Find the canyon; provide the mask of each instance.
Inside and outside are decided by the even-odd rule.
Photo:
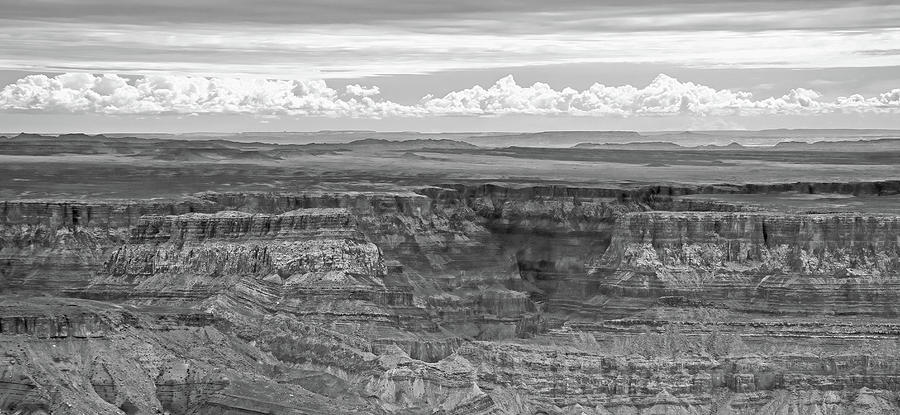
[[[795,173],[790,180],[717,181],[714,170],[667,170],[671,180],[584,182],[579,169],[570,181],[524,180],[525,169],[506,177],[482,177],[488,167],[471,161],[478,174],[466,181],[414,166],[415,174],[377,175],[379,154],[431,156],[474,149],[424,140],[403,144],[370,143],[352,150],[329,149],[345,156],[331,171],[358,174],[340,186],[304,176],[277,186],[208,184],[197,172],[205,166],[240,171],[249,165],[293,171],[301,167],[282,161],[227,161],[229,156],[195,164],[135,157],[134,166],[120,165],[129,180],[157,167],[169,167],[179,185],[144,188],[133,183],[101,191],[88,184],[60,191],[56,181],[31,174],[25,187],[8,186],[0,211],[0,413],[135,414],[437,413],[442,414],[827,414],[900,413],[900,211],[900,179],[862,173],[839,180],[819,171]],[[22,146],[8,160],[19,178],[36,163],[64,166]],[[856,152],[880,170],[888,173],[892,165]],[[102,169],[110,164],[87,159],[76,162]],[[587,159],[608,150],[583,149]]]

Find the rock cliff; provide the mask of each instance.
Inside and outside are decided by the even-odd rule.
[[[711,306],[784,314],[866,314],[880,316],[895,316],[900,274],[900,239],[900,221],[897,217],[848,214],[814,215],[791,215],[764,213],[655,212],[626,214],[619,220],[610,246],[594,267],[593,274],[599,282],[599,292],[620,298],[674,297]]]
[[[875,196],[897,193],[897,182],[582,188],[561,186],[441,185],[400,192],[204,193],[180,200],[88,201],[7,201],[0,204],[0,351],[0,411],[30,413],[573,413],[620,414],[693,413],[887,413],[900,411],[897,306],[900,269],[900,218],[886,214],[776,212],[729,202],[680,199],[680,195],[715,193],[829,192]]]

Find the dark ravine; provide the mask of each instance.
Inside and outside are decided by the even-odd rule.
[[[70,201],[16,200],[0,202],[0,348],[6,351],[0,369],[0,411],[71,413],[630,413],[871,413],[900,411],[897,306],[900,290],[900,218],[887,214],[777,212],[728,202],[678,198],[692,194],[827,193],[875,197],[900,193],[900,181],[859,183],[801,183],[742,185],[670,185],[597,188],[447,184],[397,192],[206,193],[182,199]]]

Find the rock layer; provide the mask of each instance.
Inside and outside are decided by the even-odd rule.
[[[693,213],[649,212],[626,215],[619,220],[611,245],[596,265],[594,274],[600,282],[599,292],[616,297],[676,297],[709,305],[777,313],[804,313],[896,315],[900,272],[900,218],[846,214],[818,215],[791,215],[760,213]]]
[[[0,347],[8,363],[0,367],[0,410],[69,413],[559,413],[888,413],[898,411],[900,325],[895,323],[900,263],[900,218],[869,214],[785,214],[730,203],[676,198],[687,194],[797,191],[879,195],[897,193],[897,182],[582,188],[561,186],[441,185],[408,192],[206,193],[178,201],[3,201],[0,219]]]

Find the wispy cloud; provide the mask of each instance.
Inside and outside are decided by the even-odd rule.
[[[900,55],[900,48],[895,49],[884,49],[862,50],[857,53],[862,55],[885,56]]]
[[[854,95],[825,101],[819,92],[802,88],[793,89],[781,96],[757,99],[749,92],[714,88],[700,84],[686,82],[661,74],[646,86],[608,86],[597,83],[584,90],[555,89],[546,84],[519,85],[512,76],[506,76],[487,88],[476,86],[451,92],[443,96],[425,96],[415,104],[405,105],[380,98],[380,88],[355,85],[346,86],[342,92],[332,89],[324,80],[278,80],[198,77],[194,76],[158,75],[129,78],[114,74],[94,75],[83,73],[69,73],[57,76],[30,75],[0,89],[0,110],[11,112],[86,113],[140,115],[151,114],[245,114],[261,116],[310,116],[372,118],[401,117],[533,115],[564,116],[629,117],[679,115],[763,115],[847,113],[900,113],[900,87],[873,97]]]
[[[40,72],[88,71],[133,74],[165,72],[207,76],[256,76],[274,78],[358,78],[389,74],[418,74],[457,70],[581,63],[655,63],[697,67],[814,68],[900,66],[900,55],[859,53],[868,50],[890,50],[900,43],[900,29],[882,28],[847,31],[821,29],[705,30],[669,29],[615,31],[613,23],[605,21],[570,21],[578,29],[539,29],[546,24],[533,21],[501,23],[536,27],[533,31],[508,32],[489,29],[500,22],[477,22],[459,21],[443,28],[438,21],[432,27],[423,21],[401,25],[321,25],[275,26],[242,24],[220,25],[197,23],[175,25],[157,22],[141,25],[113,23],[56,22],[5,20],[0,16],[0,69]],[[608,30],[586,31],[588,26],[602,27]]]
[[[892,0],[759,0],[750,2],[743,0],[676,0],[665,2],[650,0],[558,0],[551,2],[544,0],[490,1],[476,0],[457,0],[451,1],[417,0],[399,2],[394,0],[343,0],[338,3],[328,0],[255,0],[251,8],[241,2],[214,0],[155,0],[44,0],[36,1],[0,0],[3,15],[10,19],[134,24],[138,25],[153,22],[229,24],[244,23],[287,26],[329,24],[354,24],[404,26],[426,22],[477,30],[479,24],[495,23],[484,28],[514,30],[517,23],[529,28],[532,33],[543,30],[558,32],[561,28],[588,28],[592,31],[605,31],[611,27],[639,30],[656,30],[660,28],[688,28],[692,30],[720,29],[724,26],[750,30],[812,28],[848,29],[855,28],[895,27],[900,7]],[[614,22],[600,27],[594,23]]]

